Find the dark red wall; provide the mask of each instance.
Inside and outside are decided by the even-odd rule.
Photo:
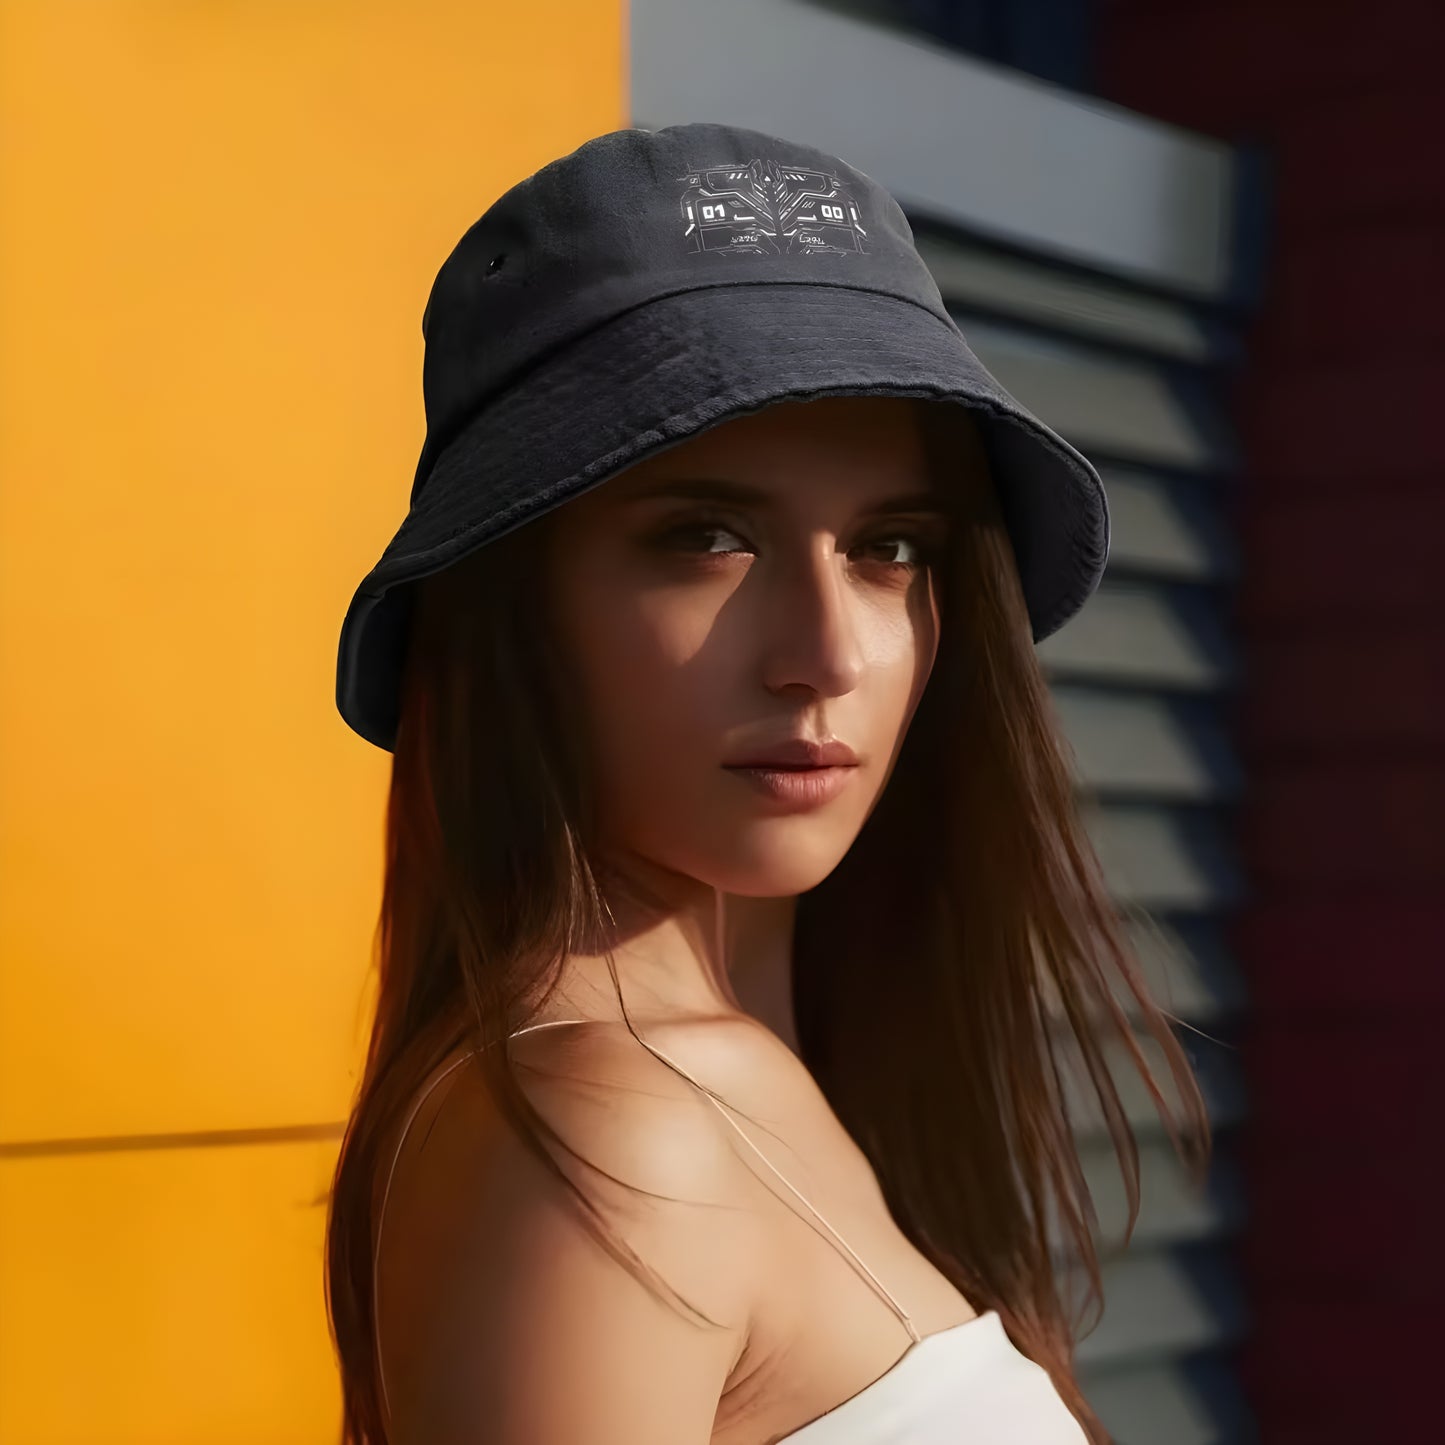
[[[1250,781],[1236,836],[1256,895],[1230,929],[1253,998],[1242,1054],[1253,1115],[1240,1136],[1252,1213],[1238,1255],[1253,1314],[1253,1334],[1239,1361],[1265,1445],[1424,1445],[1445,1435],[1445,617],[1445,3],[1105,0],[1098,11],[1097,90],[1142,112],[1233,140],[1263,143],[1272,159],[1272,231],[1263,305],[1250,329],[1250,356],[1233,393],[1245,459],[1235,517],[1245,565],[1236,618],[1245,669],[1234,731]]]

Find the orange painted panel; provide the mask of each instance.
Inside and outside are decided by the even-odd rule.
[[[341,1398],[322,1294],[323,1197],[335,1163],[338,1141],[0,1159],[0,1441],[16,1445],[313,1445],[337,1438]]]
[[[547,5],[254,0],[246,5],[0,2],[0,663],[0,1142],[312,1123],[343,1118],[352,1095],[366,1019],[365,975],[377,904],[387,757],[346,730],[332,700],[337,636],[347,601],[403,515],[422,434],[420,317],[433,274],[456,239],[504,188],[589,136],[627,124],[623,6],[610,0],[555,0]]]

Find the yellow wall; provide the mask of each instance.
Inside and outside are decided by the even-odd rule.
[[[361,1057],[387,757],[347,731],[333,705],[335,646],[346,601],[401,519],[422,437],[420,315],[435,270],[461,233],[505,187],[592,135],[627,124],[623,0],[555,0],[549,4],[173,0],[0,0],[0,891],[0,1445],[252,1445],[334,1441],[340,1400],[321,1298],[321,1206]]]

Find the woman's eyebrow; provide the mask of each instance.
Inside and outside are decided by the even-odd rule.
[[[666,499],[721,502],[767,509],[774,505],[774,497],[764,490],[729,479],[701,477],[661,478],[629,489],[627,501]],[[862,508],[860,516],[876,517],[900,514],[929,514],[948,516],[947,508],[936,490],[924,489],[898,494]]]

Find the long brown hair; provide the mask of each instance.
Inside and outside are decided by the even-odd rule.
[[[1110,1440],[1075,1380],[1074,1344],[1087,1309],[1103,1309],[1095,1214],[1081,1167],[1065,1079],[1088,1078],[1119,1161],[1129,1204],[1125,1244],[1139,1214],[1139,1152],[1105,1053],[1112,1040],[1142,1077],[1177,1149],[1202,1188],[1212,1147],[1207,1107],[1169,1016],[1151,998],[1079,814],[1071,760],[1033,644],[1012,547],[986,465],[949,481],[958,509],[955,544],[938,569],[942,646],[885,791],[840,865],[798,901],[791,968],[801,1058],[876,1172],[893,1217],[910,1240],[979,1310],[997,1309],[1017,1347],[1045,1368],[1094,1445]],[[326,1298],[343,1388],[342,1445],[384,1445],[371,1274],[382,1147],[427,1074],[464,1035],[473,1038],[486,1084],[522,1141],[573,1195],[598,1240],[661,1295],[692,1309],[619,1238],[543,1141],[571,1151],[522,1090],[503,1041],[544,1003],[581,940],[605,938],[610,913],[587,847],[593,828],[579,744],[539,590],[544,516],[415,586],[386,821],[383,896],[374,944],[379,987],[366,1064],[335,1169],[327,1222]],[[1172,1076],[1177,1101],[1162,1093],[1128,1015],[1131,1008]],[[1072,1312],[1051,1231],[1061,1240],[1069,1275],[1086,1286]]]

